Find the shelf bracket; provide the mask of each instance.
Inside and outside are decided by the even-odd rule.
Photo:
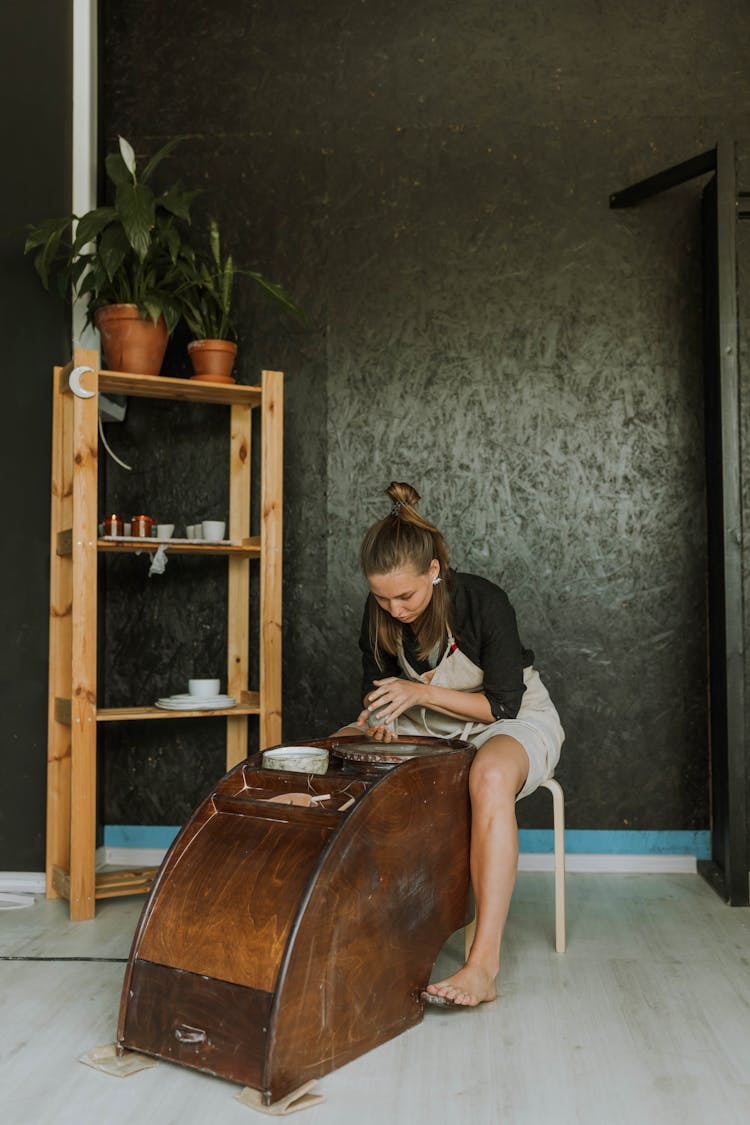
[[[72,726],[72,701],[68,698],[55,697],[54,704],[54,715],[55,721],[64,725]]]

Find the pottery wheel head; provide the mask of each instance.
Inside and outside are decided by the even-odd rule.
[[[408,741],[387,743],[378,743],[368,739],[346,739],[331,742],[330,754],[343,760],[376,764],[396,764],[413,758],[430,757],[452,753],[456,751],[469,749],[469,743],[456,739],[416,738]]]

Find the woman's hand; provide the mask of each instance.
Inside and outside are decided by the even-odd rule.
[[[364,709],[360,714],[357,720],[357,726],[362,730],[366,737],[377,742],[392,742],[396,740],[396,732],[383,725],[371,725],[370,720],[370,713],[368,709]]]
[[[365,699],[367,710],[374,720],[386,723],[392,722],[405,711],[412,707],[426,703],[429,687],[423,683],[408,680],[398,677],[389,677],[382,680],[374,680],[375,688]]]

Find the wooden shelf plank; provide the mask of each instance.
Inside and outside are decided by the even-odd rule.
[[[149,892],[159,867],[144,867],[135,869],[130,868],[112,869],[96,872],[95,889],[95,896],[97,900],[102,898],[115,897]]]
[[[97,550],[101,552],[130,553],[146,550],[156,551],[160,545],[167,545],[170,554],[184,554],[222,555],[243,558],[260,557],[261,543],[260,536],[246,538],[237,543],[222,541],[214,543],[184,541],[171,539],[165,540],[152,537],[143,539],[131,538],[98,538],[97,543]],[[62,557],[72,554],[72,528],[57,533],[57,554]]]
[[[113,869],[95,872],[95,900],[137,894],[149,893],[159,867],[144,867],[136,869]],[[71,882],[70,872],[56,865],[52,872],[52,881],[58,896],[70,900]]]
[[[262,397],[261,386],[250,386],[235,384],[196,382],[189,379],[147,375],[100,370],[99,375],[99,392],[108,393],[224,405],[240,404],[254,406],[260,405]]]
[[[97,539],[97,548],[100,552],[115,553],[130,553],[147,550],[156,551],[159,546],[166,545],[168,549],[168,555],[179,554],[221,555],[244,558],[259,557],[261,549],[260,536],[245,539],[240,543],[230,543],[225,541],[213,543],[167,540],[126,538],[128,539],[101,538]]]
[[[97,711],[97,722],[118,721],[137,721],[142,720],[198,718],[221,716],[230,718],[239,715],[260,714],[259,692],[243,692],[240,702],[235,707],[213,710],[193,710],[175,711],[158,708],[154,706],[139,706],[119,708],[104,708]]]

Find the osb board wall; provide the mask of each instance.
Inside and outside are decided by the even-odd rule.
[[[700,317],[699,184],[682,187],[631,212],[610,212],[608,193],[712,146],[721,130],[748,141],[739,107],[748,101],[748,29],[739,4],[728,7],[718,24],[710,0],[638,4],[607,13],[593,0],[533,7],[476,1],[405,4],[325,0],[306,11],[222,0],[215,4],[127,1],[104,5],[104,131],[110,144],[119,131],[145,153],[176,133],[202,134],[180,148],[170,164],[207,191],[197,210],[216,214],[238,260],[286,283],[310,315],[305,326],[290,322],[243,290],[239,299],[243,381],[253,381],[263,364],[286,370],[284,721],[290,739],[326,733],[358,709],[358,630],[365,587],[356,569],[357,544],[366,525],[387,510],[380,492],[392,478],[412,480],[423,494],[423,511],[445,528],[455,565],[501,581],[517,608],[522,634],[561,710],[569,741],[558,773],[567,788],[569,823],[576,828],[702,828],[708,826],[705,657],[705,540]],[[108,821],[170,823],[198,798],[221,756],[208,727],[179,728],[180,755],[154,725],[120,732],[117,754],[107,750],[104,814]],[[179,577],[173,564],[161,583],[160,649],[174,675],[189,675],[197,634],[210,653],[221,647],[214,609],[221,599],[219,574],[190,578],[189,615],[183,591],[162,592]],[[138,635],[109,621],[118,653],[104,668],[109,691],[125,694],[144,654]],[[543,801],[522,804],[522,824],[548,824]],[[197,439],[192,462],[196,477],[205,473],[207,444]],[[196,487],[184,469],[172,496]],[[133,411],[122,429],[153,426]]]

